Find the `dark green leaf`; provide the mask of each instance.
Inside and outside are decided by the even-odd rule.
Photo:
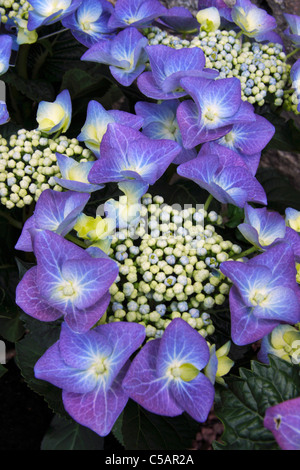
[[[49,428],[43,439],[41,446],[41,450],[103,450],[103,445],[104,439],[89,429],[79,424],[72,420],[67,420],[55,415]]]
[[[51,83],[46,80],[36,79],[37,80],[28,79],[26,80],[21,77],[12,71],[8,71],[6,74],[2,75],[1,79],[6,83],[16,88],[20,92],[34,102],[38,102],[43,100],[48,101],[53,101],[55,98],[55,92],[53,87]]]
[[[177,417],[169,418],[150,413],[134,402],[130,400],[125,408],[123,416],[122,431],[124,442],[125,450],[184,450],[190,447],[198,429],[199,424],[187,415],[183,414]]]
[[[7,371],[7,370],[1,363],[0,365],[0,377],[2,377]]]
[[[228,388],[220,391],[220,399],[216,407],[216,413],[225,426],[225,430],[222,436],[222,443],[214,443],[214,449],[221,450],[271,450],[278,449],[278,445],[274,439],[273,434],[262,425],[267,408],[300,395],[300,370],[298,365],[296,366],[274,356],[270,356],[270,365],[262,364],[253,360],[251,364],[251,369],[240,368],[240,377],[230,376],[225,379]]]
[[[52,345],[58,340],[60,333],[60,323],[58,322],[49,323],[36,320],[26,315],[22,316],[25,321],[26,329],[29,330],[23,339],[16,344],[16,361],[22,375],[30,388],[44,397],[51,409],[63,416],[68,416],[63,407],[61,396],[61,390],[49,383],[35,378],[34,373],[34,366],[38,360],[45,352]]]
[[[14,342],[18,341],[23,335],[25,331],[22,321],[20,319],[20,310],[16,307],[13,309],[1,308],[0,313],[0,328],[1,336],[7,340],[7,341]]]

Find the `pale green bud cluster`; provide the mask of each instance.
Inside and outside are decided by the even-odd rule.
[[[218,30],[209,33],[202,31],[190,40],[185,39],[172,35],[170,35],[156,27],[145,29],[144,33],[147,37],[150,45],[162,44],[177,49],[198,47],[202,49],[206,57],[206,67],[215,69],[220,72],[219,78],[237,77],[241,81],[242,95],[242,99],[253,104],[257,103],[260,107],[264,104],[266,100],[271,101],[276,106],[281,106],[283,102],[284,89],[289,78],[289,70],[286,61],[286,56],[281,45],[272,43],[266,44],[245,42],[241,44],[240,38],[236,38],[236,31]]]
[[[7,23],[8,19],[20,18],[23,19],[28,20],[28,12],[33,9],[29,2],[26,0],[21,0],[17,1],[11,0],[0,0],[0,7],[1,23]]]
[[[63,191],[62,187],[56,183],[54,177],[61,177],[60,171],[56,157],[56,152],[61,153],[76,159],[80,162],[94,159],[92,152],[80,145],[77,139],[70,139],[63,135],[53,139],[44,137],[40,131],[36,130],[29,131],[24,129],[21,129],[7,140],[0,135],[0,201],[6,208],[11,209],[15,207],[22,208],[26,205],[30,205],[33,201],[37,201],[42,191],[50,188],[56,191]]]
[[[292,84],[291,80],[290,80],[286,89],[283,96],[283,108],[287,111],[291,111],[296,115],[300,114],[300,113],[297,109],[299,102],[299,100],[297,92],[292,88]],[[291,68],[291,66],[288,67]]]
[[[219,270],[220,263],[241,252],[241,248],[230,241],[226,241],[216,232],[216,226],[222,224],[222,218],[213,211],[208,213],[202,208],[198,209],[191,207],[179,210],[177,205],[171,206],[164,204],[163,197],[145,194],[142,199],[141,220],[135,231],[135,237],[130,237],[126,228],[114,234],[109,255],[119,263],[119,276],[110,289],[112,301],[107,312],[107,322],[126,321],[137,322],[146,326],[147,338],[159,338],[167,326],[174,318],[180,317],[186,321],[205,338],[215,332],[211,316],[212,312],[227,300],[231,283]]]

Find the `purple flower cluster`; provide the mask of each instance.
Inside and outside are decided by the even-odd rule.
[[[68,191],[59,193],[49,190],[43,192],[32,215],[25,224],[16,248],[34,253],[37,264],[27,271],[17,288],[16,302],[28,315],[46,322],[62,319],[60,339],[36,362],[35,371],[36,378],[48,381],[63,390],[63,402],[66,410],[76,421],[103,436],[108,434],[130,397],[151,412],[166,416],[176,416],[186,412],[199,422],[205,421],[213,403],[217,364],[212,365],[208,343],[187,322],[177,318],[171,321],[162,336],[145,344],[145,327],[139,324],[120,322],[106,325],[103,321],[110,299],[109,289],[118,276],[118,264],[98,248],[84,249],[66,239],[84,210],[92,192],[101,190],[105,184],[116,182],[133,205],[162,176],[171,164],[177,165],[177,176],[192,180],[222,204],[231,204],[245,210],[245,221],[237,227],[242,235],[260,254],[252,258],[222,262],[219,270],[233,282],[230,292],[231,336],[236,345],[246,345],[263,338],[280,324],[295,324],[300,322],[300,295],[296,277],[295,263],[300,261],[300,234],[278,214],[249,204],[268,205],[264,189],[255,177],[262,151],[275,134],[273,125],[256,113],[254,107],[241,99],[241,83],[236,77],[221,79],[217,71],[205,68],[205,55],[200,48],[173,49],[163,45],[149,46],[139,29],[149,26],[155,20],[177,30],[190,31],[198,28],[190,13],[181,8],[168,10],[157,0],[117,0],[115,7],[105,0],[72,0],[51,1],[31,0],[28,28],[32,29],[60,20],[87,49],[81,60],[107,64],[113,78],[123,86],[130,86],[135,80],[140,91],[148,100],[135,103],[135,114],[113,110],[106,111],[101,104],[94,100],[89,103],[85,122],[78,137],[95,153],[96,162],[79,162],[58,152],[57,159],[62,176],[55,181]],[[199,7],[218,6],[221,16],[241,27],[243,34],[261,41],[273,37],[274,19],[247,0],[240,0],[231,8],[221,0],[200,0]],[[265,422],[283,448],[293,448],[295,441],[289,430],[290,404],[283,404],[268,410]],[[48,125],[54,107],[49,105],[40,107],[40,121]],[[294,41],[298,23],[287,17]],[[62,117],[68,95],[55,104],[55,110],[62,108]],[[109,200],[107,206],[110,211],[118,211],[118,206]],[[208,378],[204,372],[205,368],[216,371]],[[274,430],[274,419],[280,415],[280,424]],[[8,61],[7,50],[3,55],[4,69]],[[299,419],[294,425],[299,435]]]

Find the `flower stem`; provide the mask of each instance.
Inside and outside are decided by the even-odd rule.
[[[69,234],[67,234],[65,238],[70,241],[79,246],[83,248],[87,248],[87,247],[84,242],[83,242],[79,240],[75,237]]]
[[[300,48],[297,48],[293,50],[293,51],[286,55],[286,60],[293,56],[293,55],[299,51],[300,51]]]
[[[207,199],[204,206],[204,210],[206,210],[207,211],[209,207],[211,202],[212,202],[213,198],[214,197],[210,194]]]
[[[252,246],[252,247],[242,252],[241,253],[230,258],[231,259],[233,260],[242,258],[248,256],[248,255],[253,253],[258,250],[257,249],[255,246]]]
[[[14,219],[9,215],[4,212],[0,211],[0,217],[2,217],[6,219],[10,224],[11,225],[15,227],[15,228],[22,229],[22,223]]]
[[[242,37],[243,33],[242,29],[241,31],[237,33],[236,38],[236,39],[240,39],[238,38]]]

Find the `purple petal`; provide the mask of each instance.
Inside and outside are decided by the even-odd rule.
[[[85,370],[89,368],[95,360],[96,357],[101,355],[106,356],[112,353],[112,346],[109,340],[104,337],[106,336],[98,332],[97,334],[94,329],[82,334],[76,333],[69,328],[66,323],[62,323],[61,332],[59,342],[59,349],[61,357],[65,363],[71,368]]]
[[[74,332],[79,333],[85,333],[96,324],[105,313],[107,309],[110,302],[110,294],[106,292],[103,297],[92,306],[82,310],[74,308],[69,310],[65,316],[65,320],[68,325]]]
[[[38,276],[37,269],[36,265],[26,272],[22,279],[18,285],[16,291],[16,303],[24,312],[33,317],[41,321],[54,321],[62,316],[62,312],[54,308],[47,303],[43,298],[40,293],[37,283]]]
[[[278,404],[266,410],[264,421],[264,426],[272,432],[277,442],[282,450],[300,450],[300,397],[299,397]]]
[[[171,392],[175,399],[191,417],[197,421],[202,422],[206,421],[213,404],[214,398],[214,387],[208,378],[200,372],[198,376],[189,382],[185,382],[182,380],[173,381],[171,385]]]
[[[162,337],[157,357],[157,372],[159,376],[165,376],[168,369],[175,362],[183,364],[189,363],[196,367],[198,370],[202,370],[208,363],[210,355],[208,346],[205,339],[185,321],[179,318],[175,318],[167,327]]]
[[[34,366],[34,373],[36,378],[47,381],[56,386],[69,392],[85,393],[89,392],[95,388],[97,383],[97,376],[93,373],[82,369],[78,369],[70,367],[65,363],[61,356],[59,346],[59,340],[54,345],[50,347]]]
[[[127,373],[122,385],[127,394],[134,400],[149,411],[160,415],[169,416],[176,416],[181,414],[184,410],[174,400],[170,393],[168,381],[165,377],[158,377],[156,370],[157,356],[161,340],[157,339],[149,342],[144,346],[134,359]]]
[[[93,392],[82,394],[63,391],[62,397],[64,406],[66,410],[74,420],[80,424],[89,428],[101,436],[105,436],[109,434],[116,420],[123,410],[128,400],[128,396],[122,387],[122,381],[130,364],[128,361],[112,384],[108,389],[98,386]]]
[[[253,314],[253,308],[247,306],[234,285],[230,291],[229,297],[231,317],[231,336],[234,343],[240,346],[252,343],[262,338],[271,332],[279,323],[280,321],[260,319]]]

